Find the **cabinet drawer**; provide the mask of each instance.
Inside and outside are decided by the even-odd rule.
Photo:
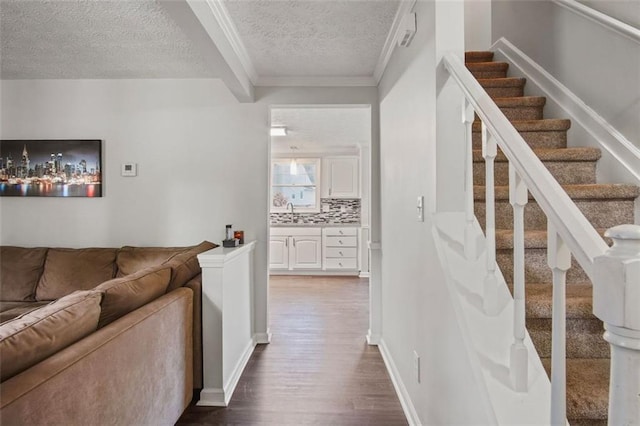
[[[340,259],[336,258],[329,258],[324,261],[325,269],[357,269],[357,259],[353,258]]]
[[[349,227],[342,228],[338,227],[339,228],[325,228],[324,230],[326,235],[329,236],[357,236],[357,228]]]
[[[325,251],[325,258],[353,258],[357,257],[357,249],[354,247],[346,247],[342,248],[336,247],[327,247]]]
[[[353,236],[348,236],[344,237],[338,236],[326,236],[326,247],[357,247],[357,237]]]

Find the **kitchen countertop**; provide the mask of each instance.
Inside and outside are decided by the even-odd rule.
[[[359,223],[300,223],[279,223],[277,224],[270,224],[270,227],[308,227],[318,228],[339,227],[354,227],[358,228],[362,225]]]

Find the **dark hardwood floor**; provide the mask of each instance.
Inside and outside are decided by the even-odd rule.
[[[178,421],[177,425],[300,425],[304,424],[329,425],[407,425],[406,420],[378,349],[367,345],[365,338],[368,326],[368,280],[344,277],[327,277],[273,276],[270,282],[270,322],[273,335],[271,344],[257,346],[240,380],[228,408],[190,406]]]

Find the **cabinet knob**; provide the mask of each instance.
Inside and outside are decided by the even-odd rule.
[[[345,233],[341,230],[338,232],[343,235]]]
[[[338,243],[342,245],[343,244],[342,240],[337,241],[340,242]]]
[[[344,265],[340,262],[339,261],[339,266],[343,267],[342,266]]]
[[[341,251],[338,253],[342,256],[344,256],[342,251]]]

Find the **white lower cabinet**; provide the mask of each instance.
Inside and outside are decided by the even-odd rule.
[[[323,269],[327,271],[338,271],[351,272],[358,271],[358,229],[354,227],[329,227],[323,229]]]
[[[287,271],[318,269],[322,269],[322,240],[320,228],[281,228],[271,228],[269,263],[271,270],[289,270]]]

